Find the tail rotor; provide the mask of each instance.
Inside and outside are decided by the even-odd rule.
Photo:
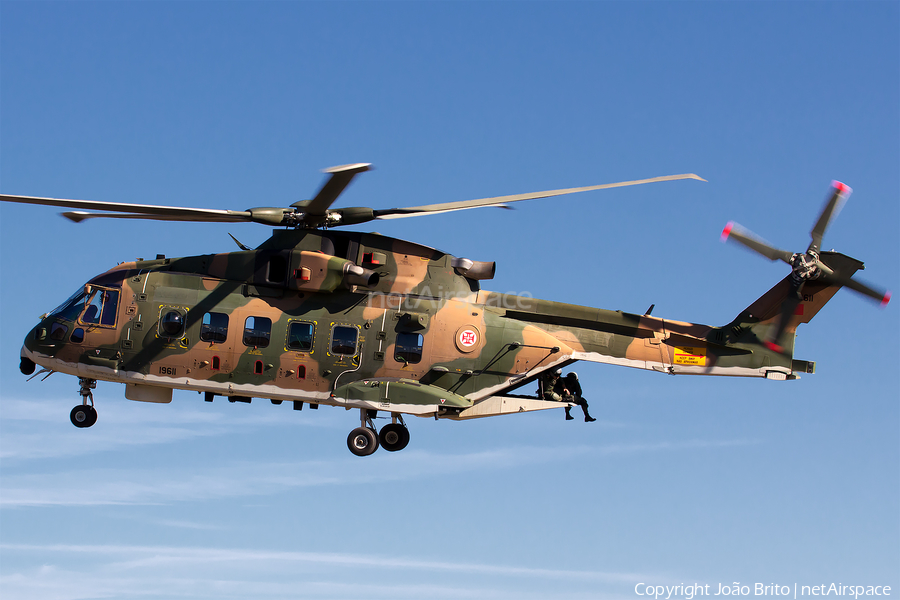
[[[817,280],[829,284],[847,287],[859,293],[881,302],[882,306],[887,304],[891,296],[890,292],[880,291],[849,277],[838,274],[824,262],[821,253],[822,238],[831,221],[852,192],[850,186],[833,180],[831,193],[810,234],[811,240],[807,250],[801,253],[792,253],[775,247],[758,237],[750,231],[733,222],[728,223],[722,233],[722,241],[733,240],[772,261],[779,260],[791,266],[790,284],[787,295],[782,303],[780,315],[764,344],[772,350],[782,353],[783,349],[780,340],[803,298],[802,291],[807,282]]]

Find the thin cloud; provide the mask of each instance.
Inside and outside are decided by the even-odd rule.
[[[152,520],[150,523],[162,526],[175,528],[196,530],[209,531],[216,531],[226,529],[222,526],[196,522],[192,521],[178,520],[165,519],[163,520]]]
[[[72,427],[68,420],[69,406],[57,401],[3,399],[2,434],[0,441],[0,459],[7,460],[39,459],[80,456],[127,447],[165,444],[197,438],[221,436],[255,427],[289,426],[294,427],[323,427],[328,423],[305,420],[288,419],[284,412],[256,412],[235,418],[216,412],[207,412],[188,407],[158,407],[124,403],[111,405],[101,413],[102,426],[95,426],[88,433]]]
[[[128,545],[0,544],[0,553],[13,553],[22,561],[36,556],[43,564],[0,578],[5,597],[35,600],[75,600],[100,597],[276,598],[467,598],[491,600],[543,598],[550,594],[567,599],[626,596],[636,582],[661,578],[637,573],[547,567],[548,559],[535,557],[541,565],[507,565],[500,560],[489,563],[356,553],[288,551],[257,549]],[[54,561],[81,564],[78,572],[56,568]],[[510,580],[525,584],[528,589],[509,590]],[[559,589],[561,581],[565,581],[565,592]]]
[[[641,581],[646,575],[634,573],[623,573],[495,564],[456,562],[441,560],[424,560],[415,558],[328,552],[309,552],[191,547],[123,545],[15,544],[2,543],[0,550],[20,552],[38,552],[44,558],[52,554],[86,554],[94,557],[104,555],[112,559],[105,563],[105,568],[121,572],[140,569],[175,568],[196,568],[202,565],[233,565],[244,566],[254,563],[270,565],[302,564],[338,567],[364,567],[374,569],[405,569],[429,573],[440,572],[459,572],[511,577],[557,578],[626,583]],[[119,560],[123,555],[136,557],[128,560]]]
[[[682,442],[664,442],[547,448],[519,447],[453,455],[412,450],[396,455],[372,457],[364,462],[354,457],[331,460],[261,462],[237,461],[199,471],[195,467],[179,471],[171,467],[152,469],[90,469],[76,472],[66,471],[49,474],[7,475],[4,479],[0,506],[7,508],[31,506],[149,505],[223,498],[261,496],[293,489],[342,485],[362,485],[375,482],[400,481],[436,476],[435,463],[441,462],[440,476],[556,462],[579,456],[584,459],[609,457],[640,453],[733,447],[758,443],[754,440],[690,440]]]

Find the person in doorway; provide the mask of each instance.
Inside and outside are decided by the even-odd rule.
[[[568,401],[580,406],[584,414],[584,422],[592,422],[597,419],[591,417],[588,411],[588,404],[582,395],[582,389],[575,372],[569,372],[565,378],[560,380],[569,397]],[[570,413],[570,406],[565,407],[566,420],[572,420],[573,418]]]
[[[588,414],[586,401],[581,395],[581,387],[577,379],[577,374],[571,373],[565,378],[562,377],[562,372],[559,368],[555,370],[547,373],[542,379],[542,395],[545,400],[555,401],[576,404],[582,407],[585,415],[585,422],[591,422],[596,420]],[[572,420],[573,418],[570,413],[570,406],[565,406],[565,420]]]
[[[560,368],[543,375],[541,379],[541,387],[539,391],[545,400],[556,401],[560,402],[564,401],[565,390],[562,384],[561,372]]]

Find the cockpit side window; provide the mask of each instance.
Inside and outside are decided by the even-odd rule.
[[[101,325],[114,327],[116,323],[119,295],[119,290],[106,290],[102,292],[103,296],[103,305],[101,313]]]
[[[115,327],[117,314],[119,294],[119,290],[112,289],[94,288],[87,299],[85,308],[80,319],[81,323],[97,325],[104,327]]]
[[[102,296],[98,291],[94,291],[87,303],[87,307],[83,314],[81,319],[84,324],[99,324],[102,306]]]

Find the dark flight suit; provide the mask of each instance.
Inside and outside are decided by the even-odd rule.
[[[591,422],[596,420],[588,414],[588,406],[586,401],[581,395],[582,390],[576,376],[565,379],[556,375],[555,373],[549,373],[542,378],[543,398],[547,400],[566,402],[570,402],[581,406],[585,416],[585,422]],[[565,406],[565,416],[566,420],[572,420],[570,413],[570,406]]]
[[[582,389],[575,373],[568,373],[565,379],[559,378],[560,386],[566,388],[571,396],[567,400],[581,407],[583,411],[585,422],[591,422],[597,420],[588,414],[588,404],[582,395]],[[570,414],[570,407],[566,406],[565,411],[567,420],[574,419]]]

